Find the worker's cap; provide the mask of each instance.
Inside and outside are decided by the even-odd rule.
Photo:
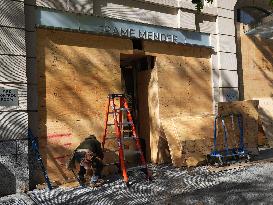
[[[97,137],[93,134],[90,135],[85,139],[90,138],[95,138]]]

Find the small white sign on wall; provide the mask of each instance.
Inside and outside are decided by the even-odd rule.
[[[16,89],[10,89],[0,88],[0,106],[18,106],[19,102],[18,97],[18,90]]]

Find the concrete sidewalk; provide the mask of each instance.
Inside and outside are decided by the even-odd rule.
[[[79,187],[73,188],[58,188],[51,191],[45,190],[35,190],[28,193],[31,199],[26,194],[12,196],[0,199],[0,204],[34,204],[33,200],[38,204],[47,204],[58,205],[65,204],[69,205],[106,204],[213,204],[273,204],[273,163],[269,161],[262,161],[248,164],[241,166],[236,165],[217,169],[207,166],[194,168],[193,170],[180,169],[169,166],[160,166],[150,165],[150,168],[153,172],[154,180],[150,183],[143,179],[143,173],[137,172],[131,175],[131,181],[132,183],[130,187],[126,187],[120,178],[113,179],[109,181],[101,187],[97,188],[83,188]]]
[[[0,205],[35,205],[34,201],[32,201],[32,199],[26,194],[22,193],[20,194],[16,194],[7,196],[0,198]]]

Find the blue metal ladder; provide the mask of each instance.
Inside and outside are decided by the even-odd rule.
[[[52,186],[45,167],[41,156],[39,150],[39,148],[37,139],[33,134],[29,128],[28,133],[28,137],[32,145],[32,148],[35,154],[36,161],[37,160],[40,164],[40,166],[42,170],[45,180],[45,181],[47,185],[49,190],[52,190]]]
[[[228,159],[226,158],[231,157],[236,159],[236,157],[247,157],[249,160],[249,156],[247,150],[245,149],[244,142],[244,138],[243,123],[242,116],[240,113],[236,114],[234,113],[230,113],[230,114],[219,116],[221,115],[216,115],[214,122],[214,139],[213,150],[210,154],[211,159],[218,159],[221,165],[222,163],[223,165],[223,159]],[[225,119],[229,117],[231,117],[232,121],[232,125],[234,126],[234,117],[237,117],[238,122],[238,126],[240,133],[239,143],[239,147],[237,147],[229,148],[228,143],[228,135],[227,128],[225,123]],[[224,150],[219,151],[217,148],[217,142],[216,144],[217,138],[217,120],[221,118],[221,123],[223,128],[224,134]]]

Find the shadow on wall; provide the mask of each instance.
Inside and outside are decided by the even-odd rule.
[[[61,32],[45,30],[37,30],[38,36],[37,55],[37,66],[39,82],[38,87],[39,101],[38,112],[39,118],[38,123],[39,131],[38,133],[40,145],[40,150],[47,168],[53,180],[65,181],[74,175],[66,170],[66,164],[72,152],[79,144],[83,139],[91,134],[95,134],[100,141],[103,133],[107,95],[111,93],[121,92],[120,67],[120,50],[124,50],[125,53],[132,48],[131,41],[76,33]]]
[[[273,100],[272,102],[273,93],[273,41],[268,39],[259,38],[254,36],[255,37],[247,37],[248,42],[251,43],[252,49],[251,47],[252,53],[243,54],[244,57],[251,59],[248,65],[250,65],[249,67],[243,66],[245,75],[244,77],[246,85],[245,86],[245,97],[250,98],[255,98],[260,100],[259,112],[263,127],[270,147],[273,147],[273,131],[272,127],[273,121]]]
[[[127,53],[132,54],[132,44],[130,40],[68,32],[53,31],[38,29],[37,68],[39,72],[38,90],[39,96],[39,134],[40,148],[51,177],[55,175],[55,180],[65,181],[74,175],[66,171],[65,166],[71,152],[79,144],[81,140],[89,134],[95,133],[101,141],[103,130],[104,113],[107,93],[120,92],[121,87],[120,60],[120,53]],[[166,86],[160,85],[161,107],[165,106],[174,109],[169,112],[167,107],[160,111],[167,118],[172,118],[185,113],[195,116],[203,112],[212,113],[211,76],[209,58],[211,53],[208,49],[179,46],[161,43],[148,43],[145,52],[158,56],[157,69],[161,82],[168,82]],[[161,132],[160,137],[153,145],[159,151],[164,153],[155,152],[155,161],[161,157],[170,162],[168,142],[168,136]],[[158,96],[150,96],[153,102],[157,101]],[[204,128],[200,128],[200,132],[206,132],[207,123]],[[158,83],[155,77],[151,80],[151,84]],[[160,132],[160,125],[153,128]],[[165,80],[172,76],[173,80]],[[181,89],[181,85],[185,85],[185,89]]]
[[[177,166],[183,165],[182,157],[186,155],[180,142],[192,140],[196,144],[200,144],[200,138],[208,139],[212,137],[209,127],[213,130],[213,120],[210,120],[202,115],[211,115],[213,106],[212,100],[211,75],[211,67],[209,61],[211,50],[197,47],[191,47],[144,41],[144,50],[149,55],[157,56],[155,65],[156,73],[150,80],[150,86],[151,92],[149,98],[155,111],[149,111],[152,113],[157,113],[156,103],[159,99],[159,116],[153,116],[153,120],[160,118],[160,122],[155,122],[151,124],[151,128],[153,140],[151,144],[152,154],[152,161],[158,163],[166,162],[170,160]],[[185,123],[190,126],[185,126]]]
[[[255,99],[259,100],[259,117],[261,121],[262,126],[269,144],[273,145],[273,132],[272,128],[273,120],[273,112],[272,114],[273,106],[273,65],[273,41],[269,39],[257,37],[258,36],[249,36],[244,34],[243,29],[244,24],[237,23],[237,43],[238,41],[237,50],[239,55],[238,64],[238,71],[240,91],[241,96],[240,99],[248,100]]]
[[[6,168],[6,166],[1,163],[0,164],[0,197],[1,197],[12,194],[16,193],[16,179],[14,175],[10,170]]]

